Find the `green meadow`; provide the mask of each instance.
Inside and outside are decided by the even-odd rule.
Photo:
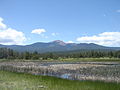
[[[33,75],[29,74],[19,73],[4,71],[0,71],[0,90],[120,90],[120,83],[105,82],[97,81],[75,81],[57,78],[53,77],[45,76],[41,76]]]

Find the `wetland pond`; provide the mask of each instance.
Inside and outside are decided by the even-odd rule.
[[[109,82],[120,82],[120,63],[118,62],[84,62],[68,63],[56,62],[58,63],[54,62],[1,62],[0,65],[0,70],[3,70],[15,72],[30,73],[30,74],[39,75],[52,76],[61,78],[65,79],[76,80],[97,80]]]

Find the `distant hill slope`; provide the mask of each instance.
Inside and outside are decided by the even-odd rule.
[[[120,47],[107,47],[99,45],[92,43],[89,44],[85,43],[75,44],[77,43],[66,43],[62,41],[58,40],[50,42],[47,43],[39,42],[32,44],[23,46],[21,45],[0,45],[0,48],[3,47],[9,48],[20,52],[28,51],[31,52],[38,51],[40,53],[51,52],[66,51],[81,50],[120,50]]]

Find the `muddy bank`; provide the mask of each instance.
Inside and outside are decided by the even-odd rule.
[[[120,63],[116,62],[83,62],[71,63],[73,62],[69,63],[61,63],[57,62],[59,63],[53,62],[0,62],[0,70],[5,70],[15,72],[19,72],[30,73],[36,75],[43,75],[54,76],[62,78],[64,78],[72,80],[99,80],[111,82],[120,82]]]

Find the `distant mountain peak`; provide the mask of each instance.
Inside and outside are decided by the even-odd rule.
[[[56,41],[48,42],[39,42],[28,45],[20,46],[22,45],[4,45],[0,44],[0,48],[3,48],[4,47],[12,49],[16,51],[23,52],[27,51],[32,52],[36,51],[40,53],[53,52],[69,51],[80,50],[78,51],[83,50],[120,50],[120,47],[108,47],[99,45],[92,43],[78,43],[80,44],[76,43],[66,43],[60,40],[54,40]]]
[[[66,43],[60,40],[56,40],[51,42],[54,43],[64,46],[66,45]]]

